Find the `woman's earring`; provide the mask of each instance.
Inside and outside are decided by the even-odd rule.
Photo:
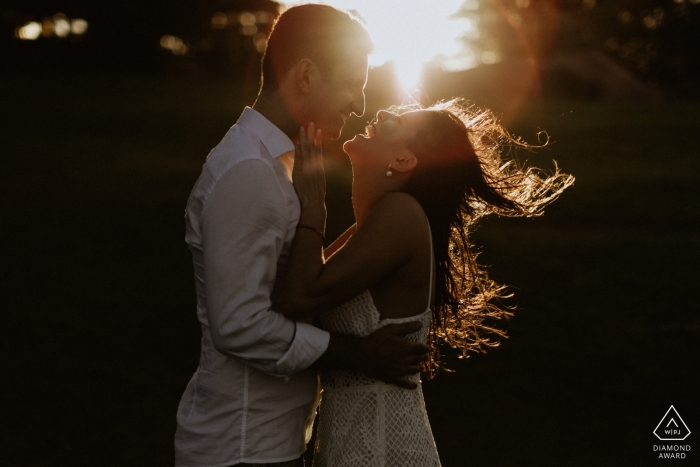
[[[387,178],[388,177],[390,177],[394,174],[393,173],[391,170],[391,164],[389,164],[388,169],[386,173]]]

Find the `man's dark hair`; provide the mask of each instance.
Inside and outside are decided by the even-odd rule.
[[[261,86],[263,91],[272,91],[276,90],[282,77],[295,63],[304,58],[310,59],[317,65],[324,76],[328,76],[333,70],[334,65],[345,60],[350,52],[362,52],[369,54],[374,47],[369,35],[365,28],[357,19],[347,12],[330,6],[317,4],[307,4],[289,8],[279,16],[272,28],[262,60]]]

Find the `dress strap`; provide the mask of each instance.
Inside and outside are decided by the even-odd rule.
[[[432,233],[429,221],[426,216],[426,220],[428,220],[428,228],[430,244],[430,254],[431,258],[429,268],[430,266],[430,276],[428,292],[428,304],[426,309],[430,309],[431,307],[432,290],[433,278],[434,256],[433,246]]]

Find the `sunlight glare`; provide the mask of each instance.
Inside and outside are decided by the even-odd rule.
[[[376,46],[374,54],[370,56],[370,65],[379,66],[389,61],[393,61],[404,87],[411,88],[418,84],[423,65],[429,63],[454,71],[472,68],[478,64],[475,53],[465,45],[464,38],[478,37],[477,25],[469,18],[452,16],[464,2],[460,0],[443,0],[437,1],[419,0],[384,1],[370,0],[328,0],[324,3],[353,12],[363,19]],[[290,6],[306,2],[290,2],[285,5]],[[476,2],[467,2],[472,9]]]

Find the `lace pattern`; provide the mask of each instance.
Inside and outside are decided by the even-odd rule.
[[[387,384],[360,373],[343,371],[322,372],[321,379],[323,392],[313,467],[356,467],[360,466],[405,467],[422,467],[441,466],[429,424],[421,389],[410,390]],[[430,309],[419,315],[406,318],[381,320],[369,291],[365,292],[321,316],[321,322],[324,328],[332,332],[362,336],[368,335],[386,324],[420,320],[424,324],[420,331],[406,336],[412,341],[425,342],[431,317]],[[420,383],[419,375],[414,375],[410,378]]]

